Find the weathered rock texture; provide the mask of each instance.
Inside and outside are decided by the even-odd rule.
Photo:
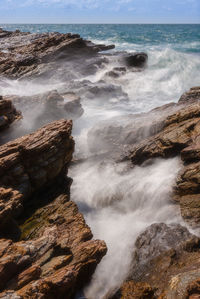
[[[185,228],[175,224],[168,226],[162,223],[156,223],[147,228],[138,238],[135,245],[135,250],[133,256],[133,262],[132,269],[130,273],[130,279],[125,282],[117,293],[114,298],[127,298],[141,299],[145,298],[182,299],[186,299],[190,289],[190,295],[194,294],[198,294],[197,288],[193,287],[193,281],[199,278],[200,273],[199,269],[200,243],[200,239],[193,235]]]
[[[114,46],[96,45],[88,41],[84,40],[77,34],[69,34],[53,33],[33,34],[21,32],[19,30],[12,32],[5,31],[1,29],[0,34],[0,74],[12,78],[17,78],[26,76],[29,74],[33,74],[41,71],[41,66],[49,62],[53,63],[54,61],[63,59],[69,56],[72,57],[77,54],[93,54],[102,51],[114,48]]]
[[[99,262],[106,252],[106,246],[103,241],[91,240],[92,236],[90,229],[86,224],[76,205],[70,201],[66,194],[61,194],[52,201],[32,214],[32,217],[21,226],[22,236],[25,240],[14,243],[11,240],[1,239],[0,243],[1,249],[0,263],[1,267],[0,275],[1,279],[0,286],[1,291],[0,298],[31,298],[73,298],[74,293],[86,283],[87,283]]]
[[[0,272],[0,298],[72,298],[77,290],[87,283],[98,264],[107,251],[105,242],[97,240],[92,240],[92,234],[83,217],[79,212],[77,207],[69,198],[70,180],[66,178],[67,167],[72,158],[74,147],[74,142],[71,136],[72,122],[65,120],[60,120],[45,126],[34,133],[15,140],[0,147],[0,182],[1,186],[0,193]]]
[[[157,298],[154,296],[154,291],[148,283],[138,282],[134,282],[133,280],[129,280],[124,283],[118,291],[112,298],[113,299],[153,299]]]
[[[194,299],[200,297],[199,279],[200,275],[200,239],[190,233],[187,229],[177,225],[168,225],[160,223],[154,224],[145,230],[138,238],[135,244],[135,250],[133,256],[133,262],[129,278],[121,287],[114,298],[142,298],[177,299]],[[178,176],[172,197],[175,202],[180,204],[181,213],[185,221],[192,226],[199,227],[200,223],[200,176],[199,178],[200,167],[200,87],[194,87],[183,95],[177,104],[169,104],[173,111],[168,110],[167,114],[163,114],[159,124],[154,131],[149,128],[149,136],[142,135],[141,141],[136,134],[131,137],[135,142],[130,142],[129,152],[122,159],[130,159],[134,165],[141,164],[153,158],[167,158],[176,156],[180,156],[183,162],[183,166]],[[165,106],[153,110],[155,111],[167,111]],[[142,130],[142,126],[139,121],[139,130]]]
[[[8,127],[12,123],[16,120],[20,119],[21,117],[21,113],[18,111],[16,109],[13,104],[11,100],[7,99],[4,97],[0,96],[0,130],[3,130]]]
[[[199,186],[200,152],[200,100],[200,87],[195,87],[181,97],[180,102],[175,107],[175,112],[169,115],[161,122],[159,128],[157,125],[157,131],[155,135],[151,129],[151,136],[140,141],[134,146],[131,145],[129,153],[126,157],[131,159],[133,164],[140,164],[149,159],[158,157],[167,158],[180,155],[184,165],[177,179],[177,184],[174,190],[174,200],[180,203],[181,211],[183,218],[191,224],[197,226],[200,222],[200,190]]]
[[[71,136],[72,123],[68,121],[63,120],[47,125],[36,132],[18,139],[5,145],[0,147],[0,183],[2,188],[1,193],[1,203],[0,220],[1,226],[10,217],[17,215],[23,208],[23,200],[52,181],[63,171],[65,171],[66,166],[71,160],[74,147],[74,142]]]

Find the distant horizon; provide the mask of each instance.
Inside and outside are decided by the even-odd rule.
[[[200,21],[199,23],[155,23],[157,22],[153,23],[80,23],[76,22],[70,23],[50,23],[52,22],[45,23],[47,22],[41,23],[36,23],[32,22],[28,23],[25,22],[21,23],[11,23],[3,22],[5,23],[0,23],[0,25],[45,25],[43,24],[48,25],[200,25]]]

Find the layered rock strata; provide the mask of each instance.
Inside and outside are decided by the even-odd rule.
[[[102,257],[106,254],[107,249],[104,241],[92,240],[92,234],[83,217],[79,212],[77,206],[69,199],[70,180],[66,178],[67,167],[72,158],[74,147],[74,142],[71,136],[72,121],[61,120],[49,124],[35,132],[8,143],[0,147],[0,179],[1,187],[0,194],[1,198],[0,205],[0,279],[0,298],[73,298],[77,290],[87,283]]]
[[[67,33],[68,34],[54,33],[32,34],[28,32],[20,32],[19,30],[12,32],[5,31],[1,28],[0,35],[0,51],[1,55],[0,62],[0,74],[6,77],[13,78],[25,77],[25,76],[39,72],[42,70],[42,66],[50,62],[52,63],[58,60],[66,59],[70,57],[70,59],[77,54],[93,54],[110,49],[114,48],[114,46],[96,45],[91,42],[84,40],[77,34],[73,34]]]
[[[154,224],[145,230],[138,238],[135,244],[135,251],[133,248],[133,263],[131,268],[129,277],[120,288],[114,297],[124,299],[134,298],[181,299],[190,299],[199,298],[200,294],[199,284],[200,270],[200,242],[199,238],[191,234],[187,229],[177,225],[168,225],[160,223]],[[200,223],[200,203],[199,172],[200,168],[199,164],[200,158],[199,138],[200,108],[200,87],[192,88],[182,96],[177,104],[169,104],[174,110],[163,115],[156,133],[149,129],[151,133],[138,141],[136,136],[136,144],[130,144],[128,154],[124,155],[123,159],[130,159],[133,165],[139,165],[147,163],[151,163],[151,159],[156,158],[167,158],[178,156],[182,159],[182,168],[178,175],[171,199],[180,205],[181,215],[188,224],[198,230]],[[166,111],[166,106],[153,110],[156,111]]]
[[[187,299],[196,294],[198,294],[198,285],[197,278],[199,278],[200,273],[199,269],[200,243],[200,239],[193,235],[185,228],[175,224],[173,225],[167,225],[163,223],[156,223],[147,228],[138,238],[136,241],[133,259],[132,269],[130,272],[130,278],[122,285],[120,289],[113,298],[134,299],[154,298],[161,299]]]

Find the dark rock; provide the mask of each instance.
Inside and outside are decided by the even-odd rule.
[[[16,109],[13,104],[11,100],[9,100],[4,97],[0,96],[0,130],[5,130],[3,129],[10,127],[8,126],[16,120],[22,119],[21,118],[21,113],[18,111]]]
[[[167,225],[162,223],[156,223],[147,228],[138,238],[135,245],[135,252],[133,256],[133,262],[129,277],[119,290],[118,293],[122,295],[114,298],[141,298],[177,299],[188,298],[186,295],[189,283],[199,276],[200,239],[191,234],[187,229],[178,224]],[[140,297],[134,297],[136,293]],[[149,291],[149,298],[147,295]]]
[[[138,53],[130,54],[125,57],[124,58],[126,65],[129,67],[143,68],[146,64],[148,59],[148,57],[146,53],[140,52],[142,53]]]

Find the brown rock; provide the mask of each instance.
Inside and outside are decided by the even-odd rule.
[[[164,122],[163,130],[159,133],[145,140],[140,143],[133,149],[130,157],[134,163],[139,164],[150,158],[159,157],[165,158],[175,156],[179,154],[185,148],[192,144],[195,140],[199,128],[200,112],[200,103],[194,103],[189,106],[182,108],[175,113],[167,117]]]
[[[0,233],[4,238],[0,238],[0,298],[73,298],[75,292],[89,281],[97,265],[106,253],[107,249],[105,243],[99,240],[92,240],[92,234],[77,206],[69,198],[69,191],[71,180],[66,177],[67,167],[72,158],[74,147],[74,142],[71,136],[72,121],[60,120],[44,127],[33,133],[6,144],[0,147],[0,180],[1,184],[0,195],[1,202],[0,217]]]
[[[13,105],[11,100],[8,100],[1,96],[0,97],[0,130],[2,130],[8,127],[9,127],[10,124],[16,120],[17,120],[21,118],[21,113],[17,111]]]
[[[191,225],[196,226],[200,224],[200,214],[199,193],[200,189],[199,185],[200,181],[199,174],[200,164],[200,101],[199,87],[195,87],[183,95],[177,105],[160,108],[155,109],[149,113],[149,116],[153,116],[152,112],[161,113],[165,110],[164,118],[150,125],[149,133],[149,137],[144,134],[139,134],[141,140],[137,137],[138,133],[142,131],[145,127],[136,127],[131,138],[131,143],[128,148],[128,153],[122,155],[122,159],[131,159],[133,164],[141,164],[149,159],[158,157],[165,158],[180,156],[184,163],[184,166],[177,178],[177,184],[174,189],[175,192],[173,198],[175,201],[180,203],[182,217]],[[173,108],[174,112],[169,114],[169,107]],[[154,131],[153,128],[154,124],[157,124]],[[166,111],[168,114],[166,117]]]
[[[103,241],[91,240],[92,236],[90,229],[85,223],[83,216],[79,212],[77,207],[73,202],[69,201],[69,197],[65,194],[61,194],[53,199],[51,198],[50,202],[32,214],[32,217],[21,226],[22,234],[22,238],[26,237],[26,241],[21,241],[16,243],[2,239],[0,242],[1,248],[4,248],[0,258],[1,272],[1,281],[0,286],[2,293],[0,293],[0,299],[4,296],[19,296],[19,298],[37,298],[41,295],[41,298],[72,298],[74,292],[82,286],[89,280],[97,265],[106,252],[106,246]],[[52,216],[54,216],[54,220],[52,222]]]
[[[91,42],[82,39],[79,35],[75,34],[73,35],[69,33],[65,34],[57,33],[51,33],[35,34],[20,32],[8,32],[3,30],[0,34],[0,46],[1,50],[0,63],[0,73],[6,77],[15,78],[23,77],[41,72],[42,68],[49,62],[53,63],[58,60],[64,59],[70,56],[70,58],[80,53],[83,55],[92,54],[114,48],[114,46],[96,45]]]
[[[135,282],[132,280],[131,280],[124,283],[116,295],[111,298],[114,299],[153,299],[155,298],[153,289],[152,289],[148,283],[139,282]]]
[[[196,87],[192,87],[189,91],[184,93],[181,97],[179,101],[179,105],[180,103],[183,104],[187,104],[193,102],[194,102],[200,99],[200,87],[198,86]]]
[[[49,184],[65,170],[67,165],[71,160],[74,147],[74,142],[71,136],[72,123],[70,121],[62,120],[50,124],[40,129],[36,132],[18,139],[5,145],[0,147],[0,182],[2,187],[1,191],[0,200],[1,209],[0,214],[0,219],[1,227],[6,221],[10,221],[9,218],[18,216],[23,211],[23,201],[42,187]]]
[[[133,257],[132,269],[129,276],[130,278],[129,283],[125,282],[119,291],[124,291],[124,296],[115,298],[132,298],[143,298],[178,299],[189,298],[187,295],[190,283],[200,277],[200,273],[199,269],[200,263],[200,239],[189,233],[187,229],[178,225],[174,225],[168,226],[164,224],[153,224],[144,231],[138,238],[135,245],[136,248]],[[138,284],[144,292],[139,294],[137,292],[133,287]],[[197,288],[193,288],[194,292],[193,291],[189,294],[197,294]],[[144,297],[145,292],[149,293],[149,297]],[[140,297],[134,297],[136,293]]]

